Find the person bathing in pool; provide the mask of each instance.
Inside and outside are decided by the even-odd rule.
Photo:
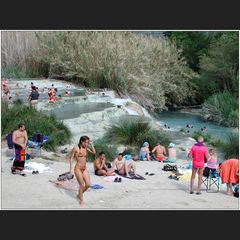
[[[127,164],[126,161],[123,156],[124,156],[123,153],[119,153],[117,158],[114,160],[113,164],[113,168],[117,174],[118,173],[120,175],[127,176],[125,177],[130,177],[129,173],[130,173],[131,169],[136,177],[137,176],[136,171],[136,167],[134,162],[129,162],[131,163]]]
[[[72,175],[72,162],[74,158],[76,160],[76,164],[74,168],[74,173],[79,184],[79,192],[78,196],[80,200],[80,205],[83,205],[83,194],[90,186],[90,177],[86,167],[86,162],[87,154],[88,152],[94,154],[96,153],[95,149],[92,142],[90,140],[88,136],[82,136],[79,141],[79,144],[72,149],[70,159],[70,172]]]

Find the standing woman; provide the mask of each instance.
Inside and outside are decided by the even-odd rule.
[[[83,194],[90,186],[90,177],[88,172],[86,166],[87,153],[89,152],[93,154],[97,153],[96,152],[92,142],[90,140],[88,136],[82,136],[79,141],[79,144],[72,149],[71,157],[70,158],[70,172],[72,175],[72,160],[75,159],[77,163],[76,164],[74,168],[74,172],[76,177],[79,184],[79,192],[78,196],[80,200],[80,205],[83,205]]]

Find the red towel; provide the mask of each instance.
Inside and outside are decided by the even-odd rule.
[[[231,159],[224,161],[220,167],[220,176],[222,180],[222,183],[233,183],[235,184],[239,182],[239,159]]]

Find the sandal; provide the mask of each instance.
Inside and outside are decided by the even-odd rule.
[[[118,178],[118,182],[122,182],[122,179],[120,178]]]
[[[190,191],[190,194],[193,194],[194,192],[195,191]]]
[[[114,180],[114,182],[118,182],[118,178],[116,177]]]
[[[201,195],[203,193],[199,192],[196,192],[197,195]]]

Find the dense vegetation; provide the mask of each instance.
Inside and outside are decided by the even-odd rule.
[[[239,105],[238,100],[231,95],[227,90],[226,92],[220,93],[215,94],[208,98],[203,105],[203,113],[206,120],[211,120],[219,123],[226,126],[231,127],[238,127],[239,123],[239,113],[238,108],[239,110]]]
[[[36,110],[30,106],[23,105],[21,102],[16,102],[11,108],[6,102],[2,101],[1,104],[1,134],[4,136],[9,133],[17,129],[19,123],[24,123],[30,140],[35,133],[40,133],[49,136],[50,140],[45,143],[43,148],[52,151],[56,150],[56,147],[69,143],[71,135],[70,130],[66,127],[62,121],[58,121],[54,115],[48,116]]]
[[[234,158],[239,159],[239,135],[237,134],[230,134],[228,137],[228,141],[222,146],[224,147],[222,147],[225,154],[225,159],[227,159]]]
[[[238,102],[239,66],[239,37],[238,31],[218,32],[181,31],[171,32],[147,32],[142,31],[138,32],[2,32],[2,75],[6,77],[49,77],[78,82],[87,87],[112,88],[121,96],[129,96],[150,111],[160,111],[166,108],[186,105],[190,106],[202,104],[206,106],[214,94],[224,94],[217,100],[222,101],[227,90]],[[232,116],[233,127],[237,125],[238,106],[237,108],[228,110]],[[222,117],[220,116],[216,119],[221,125],[225,121],[219,121]],[[214,114],[222,115],[216,107]],[[215,120],[212,115],[209,119]]]

